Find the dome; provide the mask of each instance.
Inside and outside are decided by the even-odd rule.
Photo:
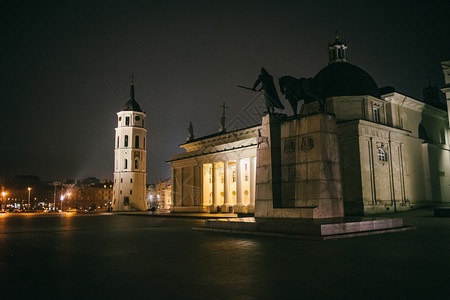
[[[122,109],[122,111],[137,111],[142,112],[142,111],[139,105],[134,99],[129,99],[124,105]]]
[[[379,88],[373,78],[366,72],[360,68],[347,62],[333,62],[319,72],[315,77],[321,81],[325,97],[340,96],[346,96],[369,95],[378,98],[380,98]]]

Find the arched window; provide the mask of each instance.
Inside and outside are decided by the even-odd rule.
[[[119,141],[119,137],[117,137],[117,148],[121,147],[120,146]]]
[[[135,169],[138,169],[138,161],[139,160],[135,159]]]
[[[135,137],[135,148],[139,148],[139,137],[137,134]]]
[[[385,150],[381,148],[378,148],[377,155],[379,161],[386,162],[387,160],[387,155]]]
[[[125,159],[124,164],[124,169],[127,169],[127,159]]]
[[[124,147],[128,147],[128,135],[125,135],[124,140]]]
[[[128,126],[129,126],[130,122],[130,117],[126,117],[125,120],[125,125]]]

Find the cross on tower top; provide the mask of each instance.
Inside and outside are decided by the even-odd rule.
[[[225,109],[228,109],[230,107],[225,106],[225,102],[223,102],[223,104],[219,107],[223,108],[223,112],[222,115],[225,116]]]

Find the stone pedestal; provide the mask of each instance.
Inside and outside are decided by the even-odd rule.
[[[344,217],[341,175],[339,157],[339,148],[335,116],[323,112],[308,116],[287,118],[282,115],[267,115],[263,117],[257,153],[255,218],[292,218],[311,219]]]

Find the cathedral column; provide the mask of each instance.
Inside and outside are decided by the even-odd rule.
[[[256,176],[256,157],[251,157],[250,160],[250,204],[253,205],[255,204],[255,196],[256,180],[255,182]]]
[[[211,175],[212,177],[212,186],[211,201],[211,205],[216,205],[216,201],[217,201],[215,196],[216,184],[215,167],[215,163],[212,163]]]
[[[236,162],[236,173],[237,177],[236,184],[236,204],[238,205],[242,205],[242,186],[241,179],[242,181],[241,166],[241,159],[237,159]]]
[[[229,172],[228,174],[229,168],[228,161],[224,161],[224,204],[228,206],[229,205],[231,204],[231,196],[230,187]]]

